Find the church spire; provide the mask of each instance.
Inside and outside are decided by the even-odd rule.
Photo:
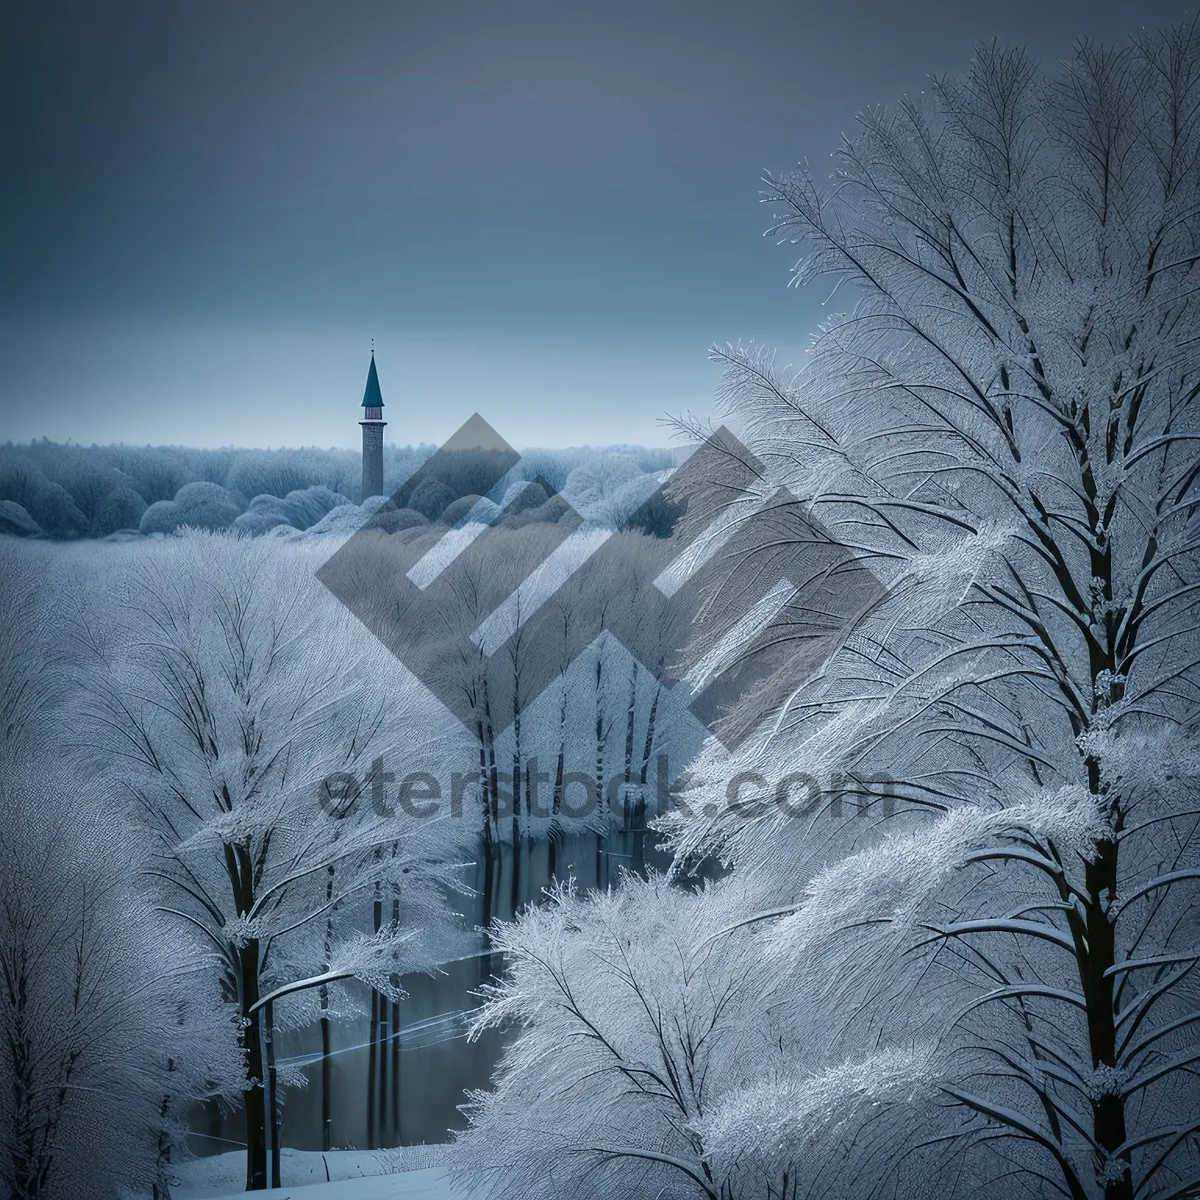
[[[383,405],[381,390],[375,363],[374,352],[372,347],[371,356],[362,405],[365,409],[381,409]],[[375,419],[380,419],[377,415]]]
[[[383,419],[383,401],[374,356],[373,345],[361,409],[363,418],[360,422],[362,430],[362,483],[361,500],[383,494],[383,433],[386,423]]]

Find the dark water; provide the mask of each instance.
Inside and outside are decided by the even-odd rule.
[[[376,1145],[383,1147],[446,1141],[447,1130],[464,1128],[466,1121],[459,1109],[466,1089],[487,1088],[509,1033],[491,1030],[474,1043],[466,1040],[466,1016],[480,1001],[472,993],[504,966],[494,955],[484,954],[444,965],[445,974],[405,976],[402,983],[409,996],[400,1003],[398,1036],[392,1025],[392,1008],[387,1005],[384,1049],[376,1081]],[[615,830],[604,840],[590,834],[563,839],[554,850],[554,873],[550,870],[551,848],[545,841],[523,843],[516,858],[509,844],[496,848],[490,870],[482,860],[476,865],[475,897],[458,897],[458,908],[472,929],[491,916],[507,919],[518,909],[540,900],[542,889],[554,879],[572,876],[581,890],[616,882],[619,867],[664,869],[669,860],[650,833]],[[369,1017],[365,1013],[333,1024],[330,1099],[332,1148],[366,1149],[371,1143],[368,1124]],[[323,1150],[320,1029],[318,1025],[277,1035],[278,1060],[301,1066],[308,1085],[286,1089],[282,1119],[282,1144],[296,1149]],[[189,1144],[194,1153],[204,1155],[235,1149],[245,1143],[242,1113],[221,1113],[214,1107],[195,1114]],[[362,988],[361,1007],[369,1010],[368,991]],[[485,883],[490,883],[491,902],[486,901]]]

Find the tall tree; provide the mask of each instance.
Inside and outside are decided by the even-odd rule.
[[[175,1155],[182,1146],[188,1109],[202,1098],[236,1095],[237,1068],[231,1007],[221,1003],[206,953],[193,938],[178,935],[136,884],[136,862],[125,827],[101,813],[96,797],[69,772],[46,763],[22,767],[6,761],[0,764],[0,1043],[0,1189],[15,1200],[108,1197],[123,1189],[138,1195],[167,1195]]]
[[[746,1055],[741,1079],[710,1080],[704,1108],[679,1119],[695,1155],[664,1139],[652,1194],[731,1197],[929,1195],[1009,1196],[1062,1194],[1077,1200],[1181,1199],[1200,1190],[1200,1044],[1197,696],[1200,691],[1198,245],[1200,241],[1200,34],[1190,25],[1109,49],[1083,43],[1056,78],[1042,78],[1023,53],[983,46],[965,79],[939,79],[928,93],[863,115],[826,188],[804,171],[766,181],[780,239],[805,245],[795,281],[834,277],[855,305],[823,327],[801,372],[777,372],[770,352],[737,346],[713,351],[726,370],[719,399],[770,477],[803,503],[791,550],[802,561],[818,528],[878,581],[818,663],[798,650],[731,720],[760,729],[731,754],[712,739],[694,767],[687,807],[671,820],[678,867],[719,854],[734,872],[711,892],[721,912],[690,949],[753,937],[760,1027],[778,1031],[777,1054]],[[480,1130],[521,1094],[530,1102],[521,1127],[553,1131],[543,1151],[527,1138],[505,1160],[513,1176],[610,1161],[624,1101],[607,1075],[571,1080],[584,1131],[521,1089],[526,1066],[549,1052],[547,1008],[537,1008],[478,1118]],[[575,917],[538,949],[533,913],[513,954],[532,952],[568,1004],[589,993],[561,984],[545,964],[589,952],[595,972],[628,978],[618,955],[600,953],[589,918]],[[765,538],[758,570],[724,571],[723,605],[757,600],[788,539]],[[490,1012],[536,1004],[524,964],[516,966]],[[670,1006],[633,988],[627,1013],[670,1015]],[[581,1043],[609,1027],[578,1019]]]
[[[106,1197],[123,1188],[137,1194],[166,1194],[189,1107],[205,1096],[235,1095],[239,1064],[231,1048],[232,1010],[221,1002],[202,946],[168,927],[139,878],[131,827],[105,808],[94,780],[63,762],[60,717],[67,689],[54,554],[9,542],[0,590],[5,622],[0,642],[0,991],[0,1190],[16,1198]]]
[[[446,818],[410,816],[384,789],[390,763],[420,766],[422,753],[437,754],[417,693],[397,665],[315,581],[313,555],[279,544],[197,533],[138,550],[115,581],[116,620],[101,640],[84,640],[85,723],[115,795],[130,806],[145,828],[164,910],[214,949],[222,983],[240,1012],[248,1137],[247,1188],[266,1187],[268,1131],[278,1102],[269,1085],[267,1006],[315,1004],[330,986],[357,977],[392,999],[400,973],[432,967],[450,944],[451,919],[438,897],[458,880],[453,861],[461,829]],[[373,898],[384,895],[421,919],[362,933]]]
[[[1083,42],[1058,78],[1042,79],[1023,53],[983,46],[965,79],[940,79],[928,94],[869,113],[838,155],[834,186],[822,189],[806,172],[766,180],[781,239],[806,245],[795,281],[834,276],[859,298],[853,312],[826,324],[802,373],[781,377],[767,353],[737,347],[713,352],[726,368],[722,397],[781,483],[889,586],[890,596],[861,618],[817,676],[798,687],[740,764],[772,773],[887,770],[907,833],[811,876],[765,888],[768,942],[802,1010],[854,997],[862,1013],[840,1039],[904,1042],[937,1015],[944,1021],[936,1095],[972,1118],[948,1121],[956,1154],[969,1147],[986,1180],[1015,1171],[1033,1186],[1082,1197],[1184,1196],[1200,1185],[1196,962],[1197,815],[1198,563],[1200,162],[1200,37],[1194,24],[1109,49]],[[749,869],[768,852],[817,867],[830,846],[776,806],[728,807],[679,827],[685,854],[721,847]],[[714,790],[731,768],[713,751],[702,768]]]

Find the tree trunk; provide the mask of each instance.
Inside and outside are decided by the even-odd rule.
[[[322,1052],[321,1067],[322,1101],[322,1149],[327,1152],[332,1148],[331,1126],[331,1024],[328,1017],[329,1001],[329,985],[322,985],[320,989],[320,1005],[322,1013],[320,1021]],[[327,970],[331,964],[333,930],[331,909],[326,921],[324,947],[324,966]],[[331,864],[327,869],[326,904],[332,903],[335,877],[335,869]]]
[[[486,738],[482,718],[477,717],[476,726],[479,749],[479,759],[482,817],[482,834],[485,847],[489,847],[494,840],[496,831],[493,826],[490,787],[490,778],[487,766],[486,751]]]
[[[558,841],[560,830],[558,820],[561,810],[565,764],[566,714],[567,702],[565,685],[564,684],[560,704],[560,739],[557,757],[551,808],[551,820],[548,833],[548,878],[552,879],[556,878]]]
[[[514,919],[519,908],[520,870],[520,859],[521,839],[516,816],[514,814],[513,832],[512,859],[513,863],[510,896],[510,903],[511,915]],[[519,803],[519,790],[514,785],[514,812]]]
[[[372,987],[369,1021],[369,1042],[367,1084],[367,1149],[374,1150],[378,1148],[375,1120],[377,1093],[378,1027],[380,994]]]
[[[484,702],[484,724],[487,766],[492,824],[498,831],[499,813],[499,801],[498,770],[496,762],[494,732],[490,712],[490,702],[486,679],[482,687]]]
[[[371,988],[371,995],[368,1066],[367,1123],[368,1149],[373,1150],[378,1149],[377,1118],[379,1043],[379,1029],[382,997],[376,989]],[[382,902],[377,890],[373,906],[373,927],[375,934],[380,931],[382,920]]]
[[[1116,896],[1117,842],[1111,841],[1100,845],[1098,858],[1085,867],[1089,897],[1085,905],[1088,941],[1082,981],[1087,1007],[1089,1042],[1094,1067],[1113,1066],[1115,1062],[1116,1034],[1114,1008],[1114,978],[1105,974],[1115,963],[1115,943],[1113,926],[1106,909],[1105,893]],[[1106,1094],[1092,1101],[1094,1136],[1098,1144],[1112,1157],[1126,1141],[1126,1123],[1123,1098],[1118,1095]],[[1105,1200],[1133,1200],[1132,1174],[1127,1170],[1122,1179],[1106,1183]],[[1126,1150],[1119,1157],[1128,1167],[1131,1155]]]
[[[647,731],[643,749],[639,780],[640,784],[644,787],[648,780],[648,768],[653,748],[655,734],[657,709],[662,690],[661,684],[656,689],[655,695],[651,705],[648,721]]]
[[[379,1083],[377,1121],[379,1133],[377,1138],[382,1142],[387,1126],[387,1105],[389,1093],[389,1059],[388,1046],[390,1038],[390,1005],[386,996],[381,993],[379,999]]]
[[[265,1099],[265,1077],[262,1043],[261,1013],[249,1011],[259,1000],[259,946],[257,940],[251,940],[239,951],[242,1025],[241,1040],[244,1053],[247,1085],[245,1098],[247,1153],[246,1168],[246,1190],[264,1190],[267,1186],[267,1137]]]
[[[400,1105],[401,1094],[400,1089],[400,1008],[398,1000],[393,1000],[391,1012],[392,1052],[392,1099],[393,1127],[399,1141],[401,1130]],[[400,918],[400,903],[397,898],[393,903],[393,927],[398,929]],[[395,986],[399,987],[399,976],[394,979]]]
[[[331,1023],[326,1015],[321,1017],[320,1022],[322,1053],[321,1074],[322,1092],[322,1149],[327,1152],[332,1149],[331,1121]],[[322,1008],[328,1010],[328,987],[322,987]]]
[[[36,1061],[28,1011],[31,990],[28,945],[24,942],[6,953],[6,1002],[9,1008],[6,1037],[13,1067],[12,1079],[8,1086],[11,1098],[12,1145],[10,1161],[15,1197],[36,1196],[49,1165],[37,1149],[37,1127],[33,1114],[37,1086]]]
[[[604,875],[606,836],[607,820],[606,797],[603,774],[607,732],[604,723],[602,676],[604,644],[598,646],[595,682],[595,710],[596,714],[594,779],[596,791],[596,801],[600,811],[597,827],[596,856],[596,884],[598,890],[605,886]]]
[[[1115,964],[1115,931],[1110,904],[1118,895],[1118,842],[1115,838],[1098,843],[1095,857],[1085,865],[1084,942],[1076,938],[1082,989],[1087,1005],[1088,1038],[1093,1067],[1116,1066],[1116,979],[1108,973]],[[1122,685],[1110,682],[1107,689],[1100,688],[1101,679],[1113,680],[1118,671],[1115,653],[1111,545],[1100,527],[1091,554],[1092,581],[1100,583],[1102,610],[1093,628],[1104,633],[1092,640],[1089,651],[1094,711],[1119,701],[1124,693]],[[1106,1154],[1122,1163],[1126,1168],[1121,1178],[1105,1183],[1105,1200],[1133,1200],[1132,1157],[1128,1149],[1117,1155],[1127,1138],[1124,1097],[1107,1093],[1091,1100],[1094,1139]],[[1085,759],[1089,789],[1095,797],[1107,793],[1099,762],[1091,757]],[[1094,510],[1096,502],[1094,477],[1085,455],[1080,456],[1085,491]],[[1109,805],[1119,830],[1121,819],[1115,797],[1109,797]]]
[[[152,1188],[152,1200],[169,1200],[169,1189],[163,1182],[167,1175],[172,1159],[172,1145],[170,1133],[165,1126],[171,1112],[170,1095],[166,1094],[161,1101],[159,1115],[164,1124],[158,1135],[158,1157],[156,1167],[156,1178]],[[167,1067],[168,1073],[175,1070],[174,1061],[168,1058]]]
[[[520,839],[520,804],[522,763],[521,758],[521,732],[519,686],[519,673],[514,672],[513,711],[513,729],[514,733],[512,785],[512,841],[515,849]],[[516,868],[514,864],[514,885],[513,889],[514,913],[516,902]]]
[[[264,1020],[266,1051],[267,1081],[267,1110],[270,1126],[271,1174],[271,1188],[281,1188],[281,1117],[274,1043],[273,1002],[268,1002],[264,1007]]]
[[[513,784],[512,791],[513,816],[512,821],[512,858],[513,864],[510,896],[511,916],[515,917],[519,906],[519,882],[520,870],[519,863],[520,857],[521,833],[519,819],[521,780],[521,767],[518,756],[514,756]]]
[[[628,785],[633,779],[633,754],[636,712],[638,672],[638,664],[635,659],[632,667],[629,699],[627,709],[626,733],[624,751],[624,761],[623,782]],[[627,819],[624,810],[622,814],[623,819]]]
[[[1109,839],[1098,845],[1096,857],[1085,865],[1086,896],[1083,901],[1084,913],[1081,921],[1077,918],[1072,927],[1083,926],[1083,936],[1075,934],[1081,988],[1086,1004],[1089,1046],[1093,1068],[1115,1066],[1116,1050],[1115,977],[1106,973],[1116,964],[1115,933],[1108,902],[1117,895],[1118,842]],[[1094,1139],[1103,1151],[1130,1167],[1131,1159],[1128,1150],[1118,1156],[1116,1152],[1126,1141],[1126,1121],[1122,1096],[1107,1093],[1091,1100]],[[1105,1200],[1133,1200],[1132,1173],[1127,1169],[1123,1178],[1105,1183]],[[1100,794],[1101,785],[1099,763],[1090,758],[1087,762],[1089,784],[1094,794]]]

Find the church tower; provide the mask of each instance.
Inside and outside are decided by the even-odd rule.
[[[372,348],[371,357],[362,404],[363,418],[360,422],[362,429],[362,489],[360,502],[372,496],[383,495],[383,431],[386,424],[382,415],[383,402]]]

